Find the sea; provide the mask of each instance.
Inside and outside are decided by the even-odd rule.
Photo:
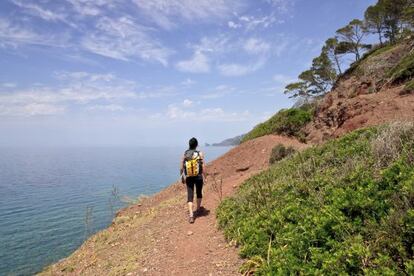
[[[0,148],[0,275],[32,275],[49,265],[69,255],[75,250],[91,235],[107,227],[111,222],[116,211],[130,204],[142,195],[152,195],[179,179],[180,158],[185,148],[173,147],[161,147],[157,148],[145,147],[45,147],[43,148]],[[230,149],[229,147],[207,147],[202,149],[205,153],[206,161],[212,161]]]

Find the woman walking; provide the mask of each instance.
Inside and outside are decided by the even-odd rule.
[[[201,214],[203,207],[201,206],[202,198],[202,192],[203,184],[205,176],[204,159],[204,154],[200,151],[197,150],[198,143],[197,139],[193,137],[189,141],[189,149],[185,151],[181,164],[180,173],[182,177],[182,181],[187,187],[187,199],[189,214],[189,223],[194,223],[195,216]],[[196,204],[196,209],[197,210],[193,211],[194,189],[195,187],[197,199]]]

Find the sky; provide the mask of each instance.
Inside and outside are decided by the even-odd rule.
[[[373,0],[59,0],[1,0],[0,5],[0,146],[132,146],[151,145],[174,146],[184,144],[194,135],[202,143],[217,142],[246,132],[281,109],[291,107],[295,102],[283,93],[285,85],[297,79],[298,74],[309,67],[313,58],[319,54],[324,41],[354,18],[362,18],[365,9],[377,1]]]

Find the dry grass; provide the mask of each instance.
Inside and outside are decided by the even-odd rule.
[[[379,133],[377,137],[372,141],[372,149],[374,156],[377,161],[376,165],[380,168],[386,167],[394,161],[400,157],[403,144],[403,140],[409,139],[410,137],[414,137],[414,122],[394,122],[385,129]]]
[[[211,185],[212,189],[217,196],[219,200],[219,202],[221,202],[223,198],[223,180],[224,179],[220,178],[219,182],[214,175],[211,175],[210,177],[212,180]]]
[[[277,144],[272,150],[271,155],[269,161],[270,164],[273,164],[294,153],[295,151],[296,150],[292,147],[286,147],[282,144]]]

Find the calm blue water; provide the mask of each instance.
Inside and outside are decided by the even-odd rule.
[[[135,198],[141,194],[149,195],[159,191],[178,179],[179,160],[184,148],[114,148],[42,148],[36,149],[0,148],[0,275],[30,275],[40,270],[45,266],[67,256],[82,244],[85,237],[108,226],[111,222],[114,209],[118,209],[126,205],[112,195],[113,186],[119,190],[118,194]],[[226,152],[229,148],[210,147],[205,149],[207,161],[212,160]]]

